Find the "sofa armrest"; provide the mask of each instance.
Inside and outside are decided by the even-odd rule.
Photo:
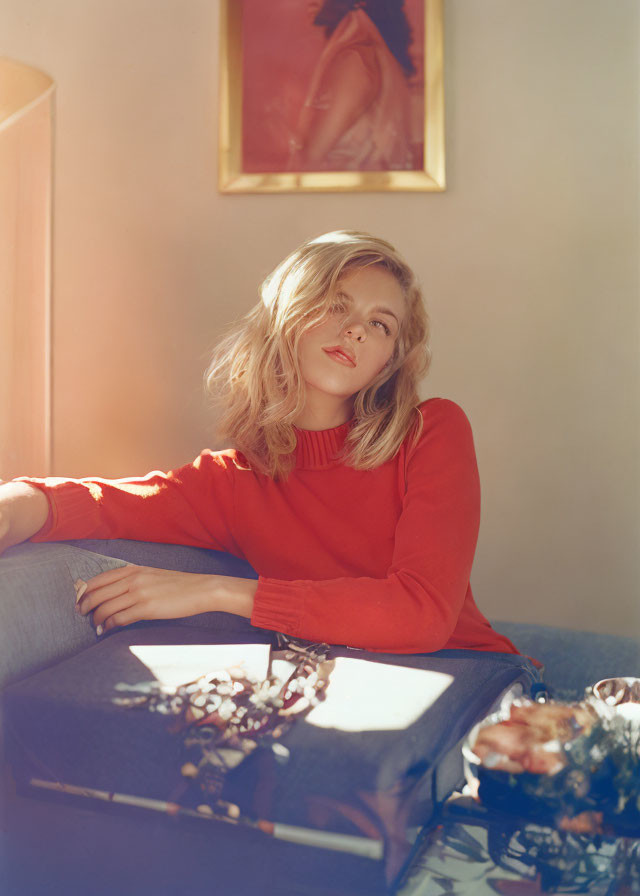
[[[491,623],[499,631],[511,639],[521,652],[534,657],[544,663],[544,679],[554,695],[560,698],[572,699],[584,696],[585,688],[603,678],[623,676],[640,677],[640,642],[635,639],[608,634],[579,631],[527,623],[496,621]]]

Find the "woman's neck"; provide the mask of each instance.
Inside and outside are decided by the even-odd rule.
[[[350,420],[353,415],[353,403],[351,399],[338,402],[315,401],[312,396],[307,395],[307,399],[303,410],[293,423],[299,429],[315,431],[329,430],[341,425]]]

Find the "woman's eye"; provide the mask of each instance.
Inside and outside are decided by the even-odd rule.
[[[377,320],[373,320],[370,322],[374,327],[383,331],[386,335],[390,335],[390,328],[383,321]]]

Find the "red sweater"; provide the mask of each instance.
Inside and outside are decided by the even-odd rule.
[[[246,559],[260,575],[251,623],[306,639],[399,653],[430,652],[446,647],[518,653],[509,640],[495,632],[475,605],[469,582],[480,518],[480,490],[471,429],[464,412],[450,400],[433,399],[420,405],[425,426],[416,445],[407,438],[394,458],[371,471],[354,470],[337,459],[350,424],[325,431],[298,431],[295,468],[286,481],[278,482],[243,467],[236,451],[204,451],[194,462],[169,473],[154,472],[141,479],[28,479],[47,493],[51,508],[49,520],[33,541],[87,538],[121,538],[192,545],[222,550]]]

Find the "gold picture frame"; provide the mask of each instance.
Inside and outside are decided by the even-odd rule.
[[[424,91],[424,133],[422,157],[411,170],[244,170],[243,165],[243,0],[220,0],[221,7],[220,36],[219,190],[224,193],[337,192],[398,192],[443,191],[445,187],[443,56],[443,0],[420,0],[424,5],[423,83]]]

